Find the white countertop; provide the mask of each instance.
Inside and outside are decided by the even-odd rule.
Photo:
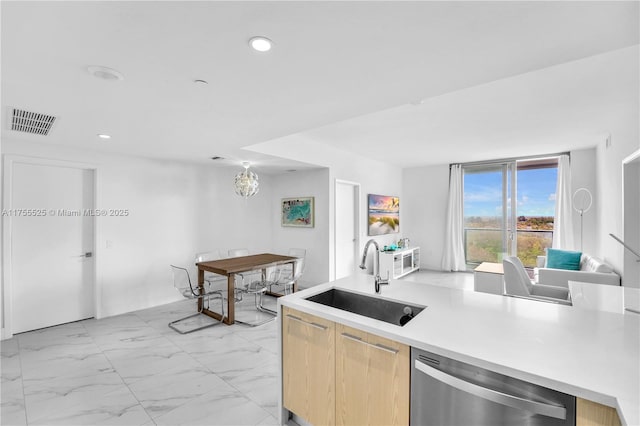
[[[350,277],[324,284],[280,298],[278,303],[389,338],[406,344],[583,398],[617,408],[621,421],[627,425],[640,425],[640,315],[629,312],[625,314],[579,309],[573,307],[476,292],[459,290],[400,280],[392,280],[390,286],[382,286],[381,297],[428,307],[403,327],[397,326],[305,300],[309,296],[320,293],[334,287],[374,296],[373,276],[357,274]]]
[[[602,284],[597,284],[585,282],[572,281],[568,281],[572,301],[574,307],[582,309],[588,309],[605,311],[619,313],[625,313],[625,309],[640,314],[640,289]]]

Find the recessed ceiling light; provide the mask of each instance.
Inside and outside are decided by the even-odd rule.
[[[111,136],[107,134],[98,134],[97,136],[98,138],[103,140],[107,140],[111,138]]]
[[[266,52],[271,49],[273,44],[271,40],[265,37],[261,36],[257,36],[249,39],[249,45],[255,50],[261,52]]]
[[[99,66],[88,66],[87,69],[91,75],[97,78],[112,81],[119,81],[124,80],[123,74],[116,70],[107,67]]]

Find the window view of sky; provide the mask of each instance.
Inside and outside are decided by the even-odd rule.
[[[517,172],[517,216],[554,216],[555,206],[555,198],[557,175],[557,168],[543,168],[537,169],[522,170]],[[501,215],[502,209],[502,175],[500,171],[495,172],[475,173],[465,173],[464,180],[464,213],[465,217],[474,216],[492,216]]]

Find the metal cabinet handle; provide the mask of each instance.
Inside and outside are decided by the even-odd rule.
[[[341,334],[344,338],[364,344],[371,347],[391,353],[395,355],[399,352],[399,350],[392,348],[386,346],[378,343],[374,344],[364,341],[359,337],[346,333],[341,333]]]
[[[566,420],[566,407],[542,403],[507,394],[477,385],[450,375],[428,365],[416,359],[415,362],[415,368],[425,374],[441,382],[460,390],[470,393],[475,396],[495,402],[499,404],[545,416]]]
[[[295,321],[301,322],[302,323],[306,325],[309,325],[315,328],[323,330],[327,330],[328,327],[314,322],[309,322],[302,319],[296,316],[287,313],[287,317]]]

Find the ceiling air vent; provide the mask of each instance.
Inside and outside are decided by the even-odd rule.
[[[56,119],[54,116],[26,111],[15,108],[12,109],[11,126],[11,130],[46,136],[51,129]]]

